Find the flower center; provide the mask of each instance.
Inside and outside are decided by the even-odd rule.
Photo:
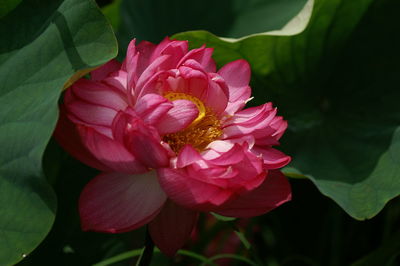
[[[195,104],[198,109],[199,113],[197,118],[193,121],[191,125],[193,125],[197,123],[202,120],[205,116],[207,110],[206,109],[202,101],[196,97],[182,93],[169,92],[163,96],[170,101],[181,100],[188,100]]]
[[[222,135],[221,122],[216,116],[210,109],[205,107],[202,101],[195,97],[184,93],[171,93],[171,92],[163,96],[172,101],[181,99],[188,100],[192,102],[197,106],[199,113],[197,118],[185,129],[175,133],[165,135],[163,138],[164,141],[168,143],[172,150],[177,153],[187,144],[191,144],[194,148],[200,152],[204,150],[208,144],[220,137]]]

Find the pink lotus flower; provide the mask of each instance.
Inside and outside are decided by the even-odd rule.
[[[129,45],[126,58],[122,65],[114,60],[91,72],[91,79],[80,79],[66,91],[55,135],[61,145],[72,155],[86,164],[103,172],[89,182],[82,192],[79,203],[82,226],[84,230],[116,233],[129,231],[148,224],[151,237],[157,246],[166,254],[173,255],[186,241],[194,226],[199,212],[214,212],[225,216],[246,217],[261,215],[291,199],[291,192],[289,183],[278,169],[290,162],[290,157],[273,148],[287,127],[287,122],[277,115],[271,103],[242,110],[250,97],[250,68],[246,60],[238,60],[225,65],[217,73],[215,63],[211,57],[213,50],[205,47],[188,51],[188,43],[184,41],[172,41],[166,38],[158,46],[145,41],[136,46],[134,40]]]

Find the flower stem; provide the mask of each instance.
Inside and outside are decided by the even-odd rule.
[[[151,262],[153,254],[154,248],[154,244],[150,236],[148,229],[146,231],[145,246],[143,251],[136,265],[139,266],[149,266]]]

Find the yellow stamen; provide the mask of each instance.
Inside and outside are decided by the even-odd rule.
[[[195,104],[198,109],[199,114],[198,115],[196,119],[194,120],[190,126],[196,124],[204,118],[206,114],[206,109],[204,105],[201,100],[196,97],[182,93],[173,92],[169,92],[165,95],[164,96],[165,98],[171,101],[180,100],[188,100]]]
[[[187,144],[191,144],[196,150],[201,151],[205,149],[207,145],[218,138],[222,135],[221,122],[217,117],[210,109],[205,107],[202,101],[197,98],[193,96],[182,93],[175,93],[171,92],[163,96],[172,101],[180,99],[190,100],[197,106],[199,113],[197,118],[185,129],[179,132],[168,134],[163,137],[163,140],[168,143],[172,150],[178,153],[181,149],[181,148]]]

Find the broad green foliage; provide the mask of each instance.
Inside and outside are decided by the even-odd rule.
[[[122,1],[123,0],[115,0],[110,4],[102,8],[102,11],[103,13],[107,18],[114,29],[118,29],[121,22],[120,21],[120,8]]]
[[[296,176],[302,173],[314,182],[321,192],[334,200],[351,216],[360,220],[372,217],[378,213],[388,201],[400,194],[400,147],[399,106],[395,100],[400,98],[399,90],[395,89],[398,84],[399,38],[392,38],[396,28],[396,15],[394,11],[400,5],[394,1],[382,1],[360,0],[353,1],[337,0],[316,0],[314,9],[310,23],[305,31],[295,36],[277,36],[278,32],[271,32],[269,36],[263,35],[234,40],[221,39],[207,32],[199,31],[190,32],[174,35],[179,39],[190,39],[194,48],[205,43],[211,47],[215,47],[215,58],[220,65],[233,59],[244,58],[252,65],[254,94],[258,103],[271,100],[280,108],[280,112],[289,120],[289,130],[282,142],[287,152],[293,156],[291,167],[297,168]]]
[[[189,4],[184,0],[177,0],[167,1],[159,0],[137,1],[123,0],[121,7],[121,23],[118,34],[121,45],[121,52],[124,52],[128,42],[133,38],[140,40],[146,40],[154,42],[158,42],[166,36],[170,36],[176,33],[189,30],[207,30],[219,36],[230,37],[239,37],[250,34],[280,29],[302,9],[307,0],[206,0]]]
[[[42,156],[57,121],[57,101],[64,85],[75,72],[97,66],[116,56],[116,42],[111,29],[93,0],[24,0],[0,20],[0,34],[2,38],[0,45],[0,151],[0,265],[12,265],[30,253],[45,237],[53,223],[56,207],[56,197],[44,177],[42,169]]]
[[[22,0],[2,0],[0,3],[0,18],[4,16],[16,7]]]
[[[395,264],[399,256],[399,234],[398,229],[399,201],[392,201],[387,209],[371,221],[362,223],[349,218],[302,179],[310,179],[321,193],[331,198],[353,217],[360,220],[373,217],[393,198],[400,194],[400,92],[398,88],[400,68],[400,39],[398,35],[398,13],[400,2],[396,0],[215,0],[194,1],[173,0],[116,0],[102,10],[118,35],[121,59],[131,38],[158,42],[166,36],[189,41],[192,48],[204,45],[215,48],[214,57],[219,66],[240,58],[248,59],[252,68],[253,106],[272,100],[279,109],[279,113],[289,120],[289,128],[282,141],[282,149],[293,157],[293,162],[285,170],[286,175],[300,180],[293,180],[293,201],[264,216],[253,219],[256,231],[250,225],[246,234],[251,242],[253,234],[257,235],[256,244],[261,243],[258,255],[268,250],[267,264],[279,264],[304,253],[309,258],[332,265],[343,265],[339,262],[359,259],[354,265]],[[93,0],[0,0],[0,182],[0,266],[12,265],[28,256],[20,265],[56,265],[64,263],[74,265],[112,265],[141,254],[141,250],[130,250],[142,244],[143,230],[114,235],[85,233],[80,230],[76,203],[84,184],[97,172],[66,156],[57,145],[48,145],[58,114],[57,104],[62,90],[90,70],[116,56],[117,44],[111,28]],[[177,258],[168,263],[195,261],[212,266],[218,258],[230,258],[252,265],[256,263],[238,254],[219,254],[209,257],[201,255],[216,236],[234,223],[233,218],[216,215],[217,219],[230,222],[218,223],[209,229],[203,226],[198,243],[190,247],[191,251],[179,250]],[[154,264],[164,265],[169,260],[156,250]],[[42,241],[53,225],[57,204],[59,208],[56,221],[50,234],[35,252],[31,253]],[[246,256],[257,253],[257,245],[252,245]],[[306,240],[313,233],[319,234],[317,239]],[[57,190],[58,203],[50,184]],[[352,239],[347,238],[346,232],[352,233]],[[362,257],[373,249],[372,254]]]
[[[229,217],[220,215],[216,213],[211,212],[212,215],[218,220],[226,222],[233,221],[237,219],[238,218],[233,217]]]

